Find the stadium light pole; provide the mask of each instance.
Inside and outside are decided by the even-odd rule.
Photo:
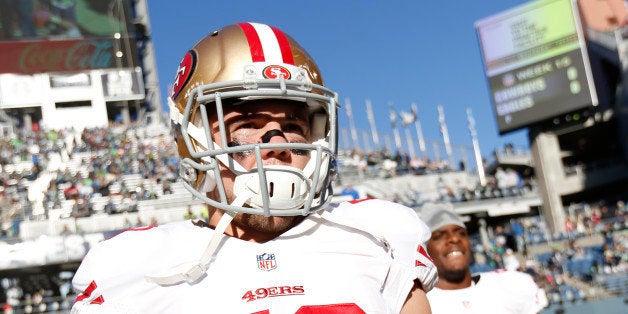
[[[126,58],[128,63],[126,66],[132,67],[132,57],[130,57],[131,51],[128,41],[129,39],[129,35],[126,23],[126,17],[123,5],[120,0],[114,0],[109,5],[109,21],[113,30],[115,30],[113,42],[113,48],[115,52],[116,69],[119,71],[123,69],[124,66],[122,58]],[[124,125],[128,126],[131,124],[130,109],[130,105],[127,99],[122,100],[121,113]]]

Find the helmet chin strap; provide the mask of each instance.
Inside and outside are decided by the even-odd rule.
[[[225,236],[224,232],[237,213],[229,211],[224,211],[205,250],[198,261],[198,262],[185,263],[178,266],[173,269],[174,272],[182,268],[185,271],[180,271],[170,275],[161,276],[159,275],[146,275],[145,278],[147,281],[155,283],[161,286],[166,286],[177,285],[186,282],[191,285],[197,282],[206,275],[206,272],[214,256],[214,255]],[[240,204],[236,206],[243,206]]]

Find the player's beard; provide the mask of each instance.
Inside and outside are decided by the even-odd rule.
[[[465,278],[469,270],[467,269],[446,269],[441,273],[439,273],[440,277],[441,275],[445,281],[453,283],[461,283]]]
[[[234,219],[234,223],[242,226],[246,229],[253,230],[265,234],[279,235],[290,229],[303,220],[304,216],[276,216],[266,217],[262,215],[246,214],[239,214]]]

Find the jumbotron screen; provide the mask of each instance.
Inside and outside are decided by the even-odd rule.
[[[0,73],[30,74],[34,73],[80,71],[92,69],[119,68],[132,67],[135,63],[135,35],[130,0],[83,0],[61,1],[22,0],[16,1],[0,0],[0,49],[2,56],[0,60]]]
[[[535,123],[586,107],[597,105],[597,99],[576,4],[570,0],[538,0],[511,9],[483,19],[476,22],[476,29],[481,49],[485,71],[489,84],[493,106],[500,134],[527,127]]]

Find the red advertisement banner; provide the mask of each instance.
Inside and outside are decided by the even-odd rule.
[[[119,65],[117,63],[112,40],[94,39],[90,40],[82,39],[74,39],[72,40],[38,41],[22,41],[0,42],[0,50],[2,54],[0,61],[0,73],[7,73],[30,74],[48,72],[78,71],[92,69],[123,67],[129,66],[126,57],[119,58]]]

